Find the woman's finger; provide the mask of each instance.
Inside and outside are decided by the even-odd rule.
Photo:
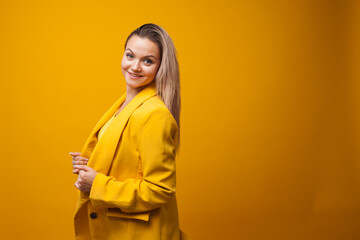
[[[80,160],[87,161],[89,160],[85,157],[77,156],[76,155],[75,160],[79,161]]]
[[[79,156],[82,154],[79,152],[70,152],[69,154],[72,156]]]
[[[86,158],[76,158],[72,161],[75,162],[80,161],[85,162],[87,162],[90,161]]]
[[[72,152],[68,154],[75,155],[81,155],[81,152]]]
[[[89,162],[84,160],[80,160],[78,161],[73,161],[72,164],[75,165],[85,165]]]

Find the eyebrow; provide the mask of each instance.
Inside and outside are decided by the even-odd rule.
[[[157,58],[153,56],[155,55],[148,55],[144,57],[151,57],[155,59]],[[128,50],[133,53],[134,53],[133,50],[132,52],[130,48],[125,49]]]
[[[143,57],[151,57],[155,59],[156,59],[156,57],[152,55],[148,55]],[[129,48],[125,49],[128,50],[132,52],[134,54],[132,50]]]

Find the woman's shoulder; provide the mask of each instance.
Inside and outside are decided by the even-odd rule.
[[[145,101],[132,113],[130,121],[131,123],[130,125],[135,135],[145,132],[142,130],[146,129],[151,133],[156,135],[156,132],[168,133],[172,136],[175,136],[178,130],[178,126],[173,116],[159,96],[153,96]]]
[[[148,119],[151,117],[160,117],[169,119],[170,121],[175,123],[175,119],[173,117],[171,113],[166,106],[159,96],[155,96],[151,97],[145,101],[133,112],[132,116],[134,120],[139,120],[139,121]]]

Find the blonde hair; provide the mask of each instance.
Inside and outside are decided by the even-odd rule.
[[[157,95],[161,97],[162,100],[173,116],[178,126],[179,131],[178,135],[180,139],[180,110],[181,106],[180,91],[180,80],[179,67],[176,54],[176,50],[174,45],[170,37],[164,29],[159,26],[155,24],[149,23],[150,24],[145,24],[134,30],[128,37],[125,43],[125,49],[129,39],[134,35],[138,36],[142,38],[146,38],[157,44],[159,48],[161,57],[161,63],[155,78],[156,89],[157,91]]]

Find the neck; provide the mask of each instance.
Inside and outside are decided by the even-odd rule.
[[[140,92],[145,88],[149,86],[153,82],[149,82],[151,83],[145,85],[138,88],[132,88],[127,85],[126,88],[126,97],[125,102],[128,103]]]
[[[137,89],[132,88],[128,86],[126,86],[126,97],[125,102],[127,103],[131,101],[140,91]]]

